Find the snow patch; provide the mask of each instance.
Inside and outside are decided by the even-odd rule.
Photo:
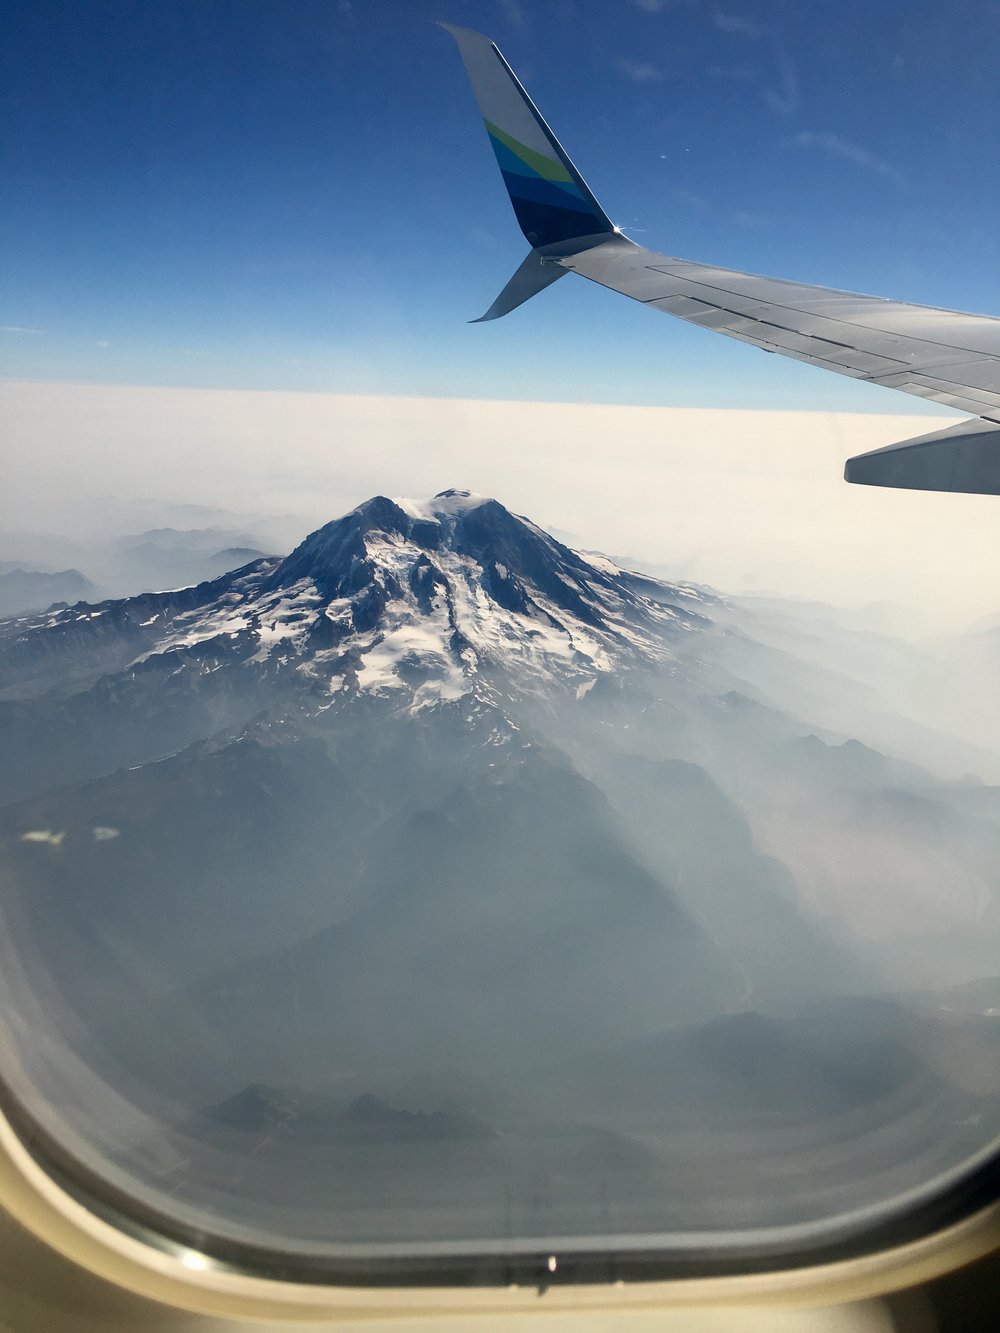
[[[579,551],[573,551],[579,558],[601,572],[617,576],[623,573],[622,568],[603,555],[591,552]]]
[[[66,835],[64,830],[57,832],[48,829],[29,830],[21,834],[19,840],[23,842],[48,845],[58,848],[62,843]]]
[[[489,501],[489,498],[470,491],[458,489],[452,489],[440,493],[431,499],[421,500],[403,497],[393,500],[399,507],[412,518],[428,520],[453,518],[457,515],[480,507]]]

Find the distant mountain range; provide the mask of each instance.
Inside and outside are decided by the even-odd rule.
[[[311,534],[286,557],[259,557],[192,587],[58,609],[0,625],[0,861],[9,939],[33,941],[33,983],[67,1018],[59,1038],[119,1094],[171,1126],[179,1154],[246,1152],[241,1135],[259,1136],[263,1177],[322,1139],[340,1165],[399,1141],[482,1167],[491,1180],[538,1160],[546,1133],[561,1135],[552,1160],[572,1176],[572,1153],[662,1184],[671,1175],[666,1133],[701,1134],[686,1192],[702,1191],[713,1162],[711,1133],[737,1135],[724,1156],[736,1176],[740,1125],[759,1149],[735,1188],[746,1208],[775,1124],[815,1146],[850,1122],[860,1143],[892,1106],[926,1138],[938,1120],[980,1116],[971,1129],[939,1135],[938,1166],[986,1134],[990,1096],[948,1065],[945,1010],[887,998],[990,977],[1000,954],[1000,788],[990,784],[989,750],[900,713],[873,686],[876,659],[905,660],[905,647],[854,628],[826,630],[780,606],[753,609],[701,587],[663,582],[569,548],[495,501],[453,489],[422,503],[376,497]],[[64,1082],[83,1133],[137,1171],[143,1148]],[[26,1071],[51,1087],[66,1079],[38,1041],[24,1056]],[[898,1183],[928,1163],[895,1139],[886,1178]],[[965,1019],[976,1065],[991,1048],[982,1005]],[[226,1175],[184,1173],[185,1189],[226,1191]],[[12,971],[0,998],[8,1009],[26,1003]],[[809,1209],[790,1182],[778,1210]]]
[[[96,592],[94,585],[77,568],[48,572],[21,568],[13,563],[0,563],[0,618],[44,609],[55,603],[79,602]]]
[[[71,603],[134,594],[144,590],[187,586],[223,574],[265,555],[264,538],[240,528],[220,525],[202,528],[160,528],[139,532],[74,540],[44,532],[11,532],[0,534],[0,619],[47,609],[56,602]],[[76,568],[60,569],[60,563],[72,563]]]

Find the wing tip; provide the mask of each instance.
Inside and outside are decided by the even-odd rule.
[[[460,25],[450,23],[444,20],[431,20],[434,24],[451,35],[460,46],[462,41],[472,39],[492,47],[496,45],[492,38],[476,30]]]

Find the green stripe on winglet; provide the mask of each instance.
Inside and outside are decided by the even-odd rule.
[[[522,161],[544,179],[560,182],[572,182],[572,177],[563,164],[557,160],[545,156],[521,143],[506,133],[490,121],[484,118],[484,122],[489,134],[501,142]]]

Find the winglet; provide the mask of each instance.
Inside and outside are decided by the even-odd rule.
[[[570,271],[533,248],[485,314],[470,323],[491,321],[509,313]]]
[[[534,248],[617,232],[614,226],[559,143],[495,44],[486,36],[465,28],[439,23],[455,39],[475,95],[521,230]],[[558,268],[542,286],[555,278]]]

